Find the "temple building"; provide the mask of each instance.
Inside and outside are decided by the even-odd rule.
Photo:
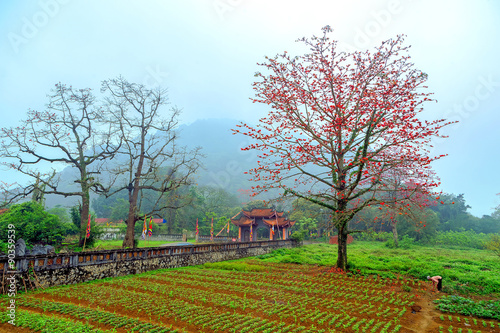
[[[240,241],[253,241],[257,240],[256,232],[258,228],[263,227],[269,229],[269,240],[277,240],[282,239],[284,240],[288,238],[289,228],[295,224],[295,221],[291,221],[285,218],[283,212],[278,212],[270,208],[261,209],[255,208],[250,211],[243,210],[234,216],[231,220],[232,223],[239,228],[238,239]]]

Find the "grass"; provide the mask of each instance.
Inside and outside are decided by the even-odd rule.
[[[122,248],[123,240],[99,240],[94,247],[88,250],[103,250],[120,249]],[[166,244],[174,243],[178,243],[181,241],[155,241],[139,240],[138,246],[139,248],[152,247],[157,247]],[[196,241],[193,239],[188,239],[188,242],[194,243]]]
[[[238,260],[239,261],[227,261],[210,263],[206,263],[201,267],[208,269],[226,270],[235,271],[259,272],[269,270],[266,266],[256,264],[252,264]]]
[[[452,249],[441,247],[413,246],[409,249],[389,249],[379,242],[363,242],[359,241],[348,245],[348,257],[349,269],[355,271],[359,270],[364,275],[372,274],[390,278],[394,278],[403,275],[411,276],[424,280],[429,275],[439,275],[443,277],[443,291],[450,293],[455,293],[463,295],[481,295],[500,296],[500,262],[496,256],[488,250],[470,249]],[[326,244],[312,244],[300,248],[288,249],[280,249],[270,254],[259,256],[261,260],[278,263],[314,264],[328,266],[335,266],[337,255],[337,246]]]

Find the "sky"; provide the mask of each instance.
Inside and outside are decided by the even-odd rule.
[[[98,94],[101,81],[122,75],[129,81],[168,88],[171,103],[183,109],[181,121],[187,124],[206,118],[231,118],[254,123],[267,113],[265,107],[251,103],[253,74],[260,69],[257,63],[286,50],[291,54],[300,55],[307,51],[296,39],[321,34],[322,26],[329,25],[334,29],[332,36],[344,50],[367,50],[401,33],[406,35],[405,44],[412,46],[410,54],[416,67],[429,75],[428,86],[437,102],[426,105],[423,115],[426,119],[447,119],[460,122],[443,130],[450,138],[436,140],[432,154],[449,154],[434,163],[434,168],[442,183],[440,189],[446,193],[464,194],[471,213],[477,216],[488,214],[500,203],[500,148],[500,67],[498,63],[500,51],[500,2],[493,0],[365,0],[361,1],[329,0],[288,1],[280,0],[140,0],[52,0],[28,1],[1,0],[0,5],[0,109],[3,127],[16,126],[30,108],[42,110],[53,85],[59,82],[81,88],[92,88]],[[11,172],[0,168],[0,180],[16,178]]]

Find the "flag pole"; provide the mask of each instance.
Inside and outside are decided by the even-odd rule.
[[[83,247],[82,248],[82,252],[84,252],[85,247],[86,243],[86,239],[90,236],[90,229],[91,219],[91,215],[89,212],[88,217],[88,222],[85,236],[84,241]]]
[[[83,249],[82,247],[82,252],[84,252],[85,247],[86,243],[86,239],[87,239],[85,236],[84,240]]]

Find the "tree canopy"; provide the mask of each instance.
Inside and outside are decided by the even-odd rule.
[[[0,229],[1,241],[6,242],[8,233],[8,225],[11,224],[15,226],[15,231],[16,239],[23,238],[27,244],[48,244],[50,245],[59,244],[64,237],[69,233],[72,228],[72,224],[61,222],[59,216],[45,212],[43,206],[38,203],[31,201],[12,205],[9,210],[0,216]]]
[[[429,157],[428,149],[432,137],[439,136],[440,129],[450,123],[442,119],[428,121],[418,118],[424,103],[431,100],[425,86],[427,75],[414,67],[408,54],[409,47],[404,45],[404,35],[385,41],[372,51],[346,53],[338,50],[337,43],[329,39],[330,27],[324,27],[322,36],[300,39],[312,52],[301,56],[291,56],[286,52],[271,58],[266,57],[267,62],[259,64],[265,69],[265,73],[258,72],[254,75],[260,79],[253,84],[256,95],[253,102],[271,106],[268,115],[260,120],[257,126],[242,124],[234,131],[250,137],[253,143],[243,149],[260,151],[257,166],[248,171],[255,182],[254,195],[278,188],[282,194],[306,199],[330,210],[333,217],[332,227],[338,229],[339,239],[338,267],[345,269],[347,264],[346,241],[349,233],[348,222],[359,212],[373,204],[385,209],[387,203],[402,208],[418,197],[429,195],[438,184],[430,166],[431,162],[443,156]],[[398,178],[400,185],[393,187],[394,174]]]

